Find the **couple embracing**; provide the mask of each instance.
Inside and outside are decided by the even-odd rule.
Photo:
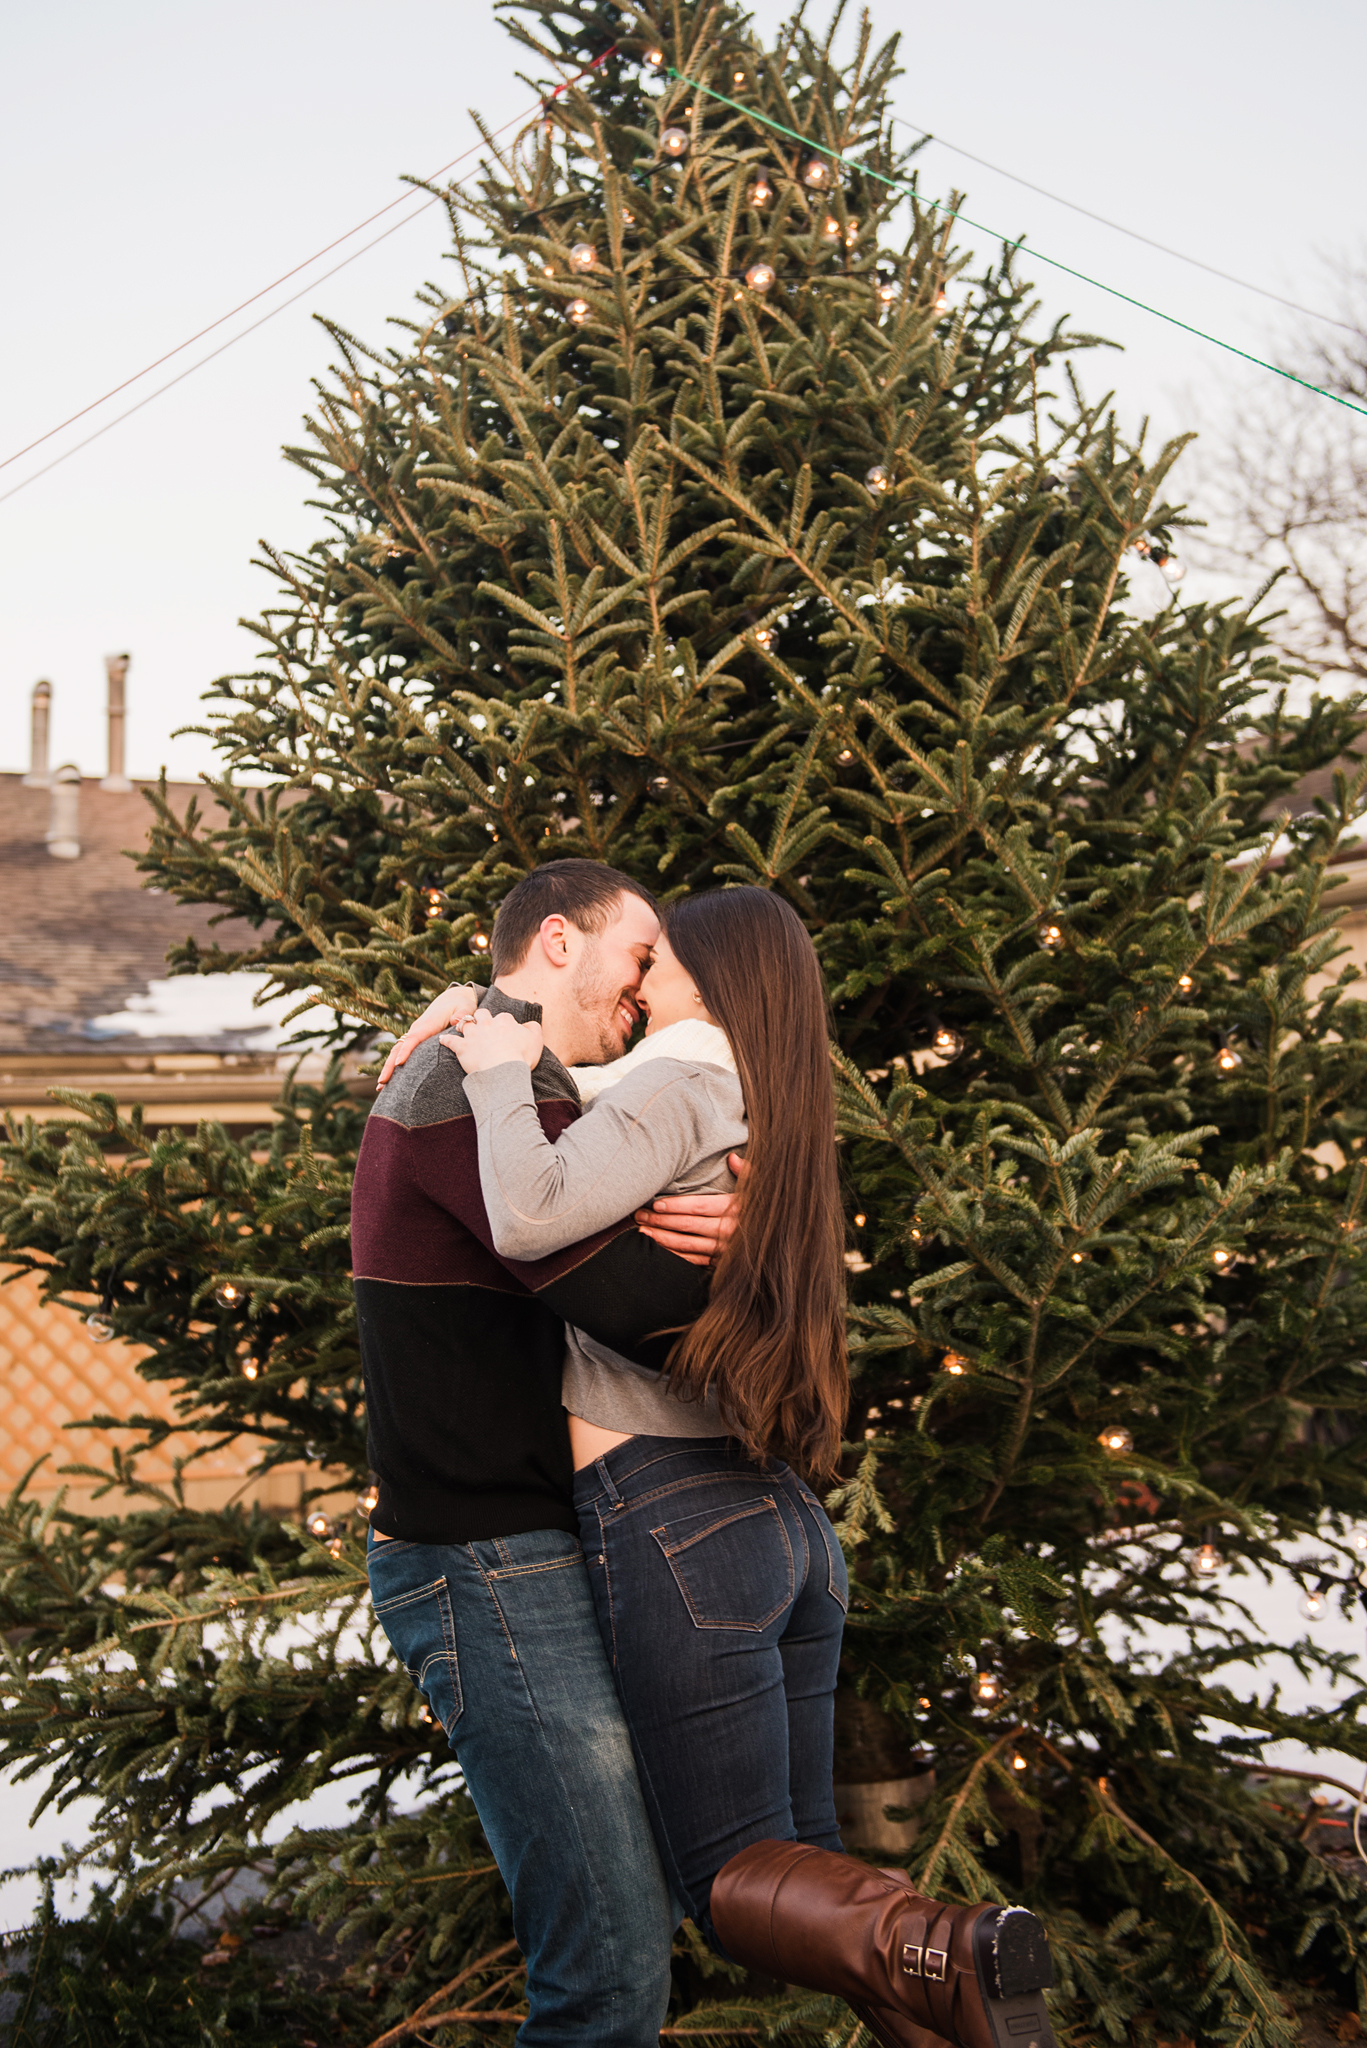
[[[717,1951],[754,1969],[846,1998],[885,2048],[1050,2048],[1047,1953],[1038,1921],[1023,1909],[946,1906],[842,1853],[832,1797],[833,1700],[848,1587],[836,1534],[802,1475],[829,1476],[839,1455],[847,1401],[841,1215],[824,989],[811,941],[796,914],[770,891],[729,887],[660,908],[633,879],[600,863],[566,858],[534,870],[504,898],[493,929],[490,990],[448,990],[392,1051],[359,1156],[353,1206],[353,1266],[377,1502],[368,1565],[376,1617],[447,1734],[509,1892],[529,1988],[522,2048],[655,2048],[666,2013],[673,1928],[687,1914]],[[642,1012],[646,1036],[624,1052]]]

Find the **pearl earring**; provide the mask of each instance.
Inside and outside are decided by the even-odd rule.
[[[702,1004],[702,997],[698,991],[693,990],[692,1000],[696,1003]]]

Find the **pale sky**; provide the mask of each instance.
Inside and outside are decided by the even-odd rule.
[[[166,0],[63,0],[6,17],[0,105],[6,317],[0,329],[0,460],[388,202],[402,172],[430,173],[475,140],[469,106],[497,125],[529,105],[515,50],[487,6],[398,0],[381,9],[352,0],[203,0],[192,8]],[[28,693],[39,675],[55,683],[54,756],[103,773],[103,654],[131,650],[129,767],[190,776],[211,759],[205,742],[169,739],[214,675],[251,659],[236,619],[270,600],[270,580],[249,565],[257,538],[304,546],[319,528],[299,475],[281,460],[330,356],[315,311],[378,341],[422,281],[443,275],[441,214],[435,207],[330,279],[321,274],[397,216],[378,222],[121,398],[0,474],[1,492],[302,286],[306,296],[172,391],[0,506],[0,768],[26,766]],[[1075,0],[956,8],[883,0],[875,26],[904,34],[897,106],[907,120],[1074,201],[1272,289],[1334,311],[1320,260],[1367,246],[1360,82],[1367,64],[1367,10],[1328,0],[1291,12],[1262,0],[1188,0],[1185,8],[1101,8]],[[935,145],[923,155],[923,185],[936,194],[964,184],[972,218],[1256,353],[1267,348],[1279,316],[1256,298],[1106,230]],[[1115,385],[1124,420],[1173,432],[1253,376],[1218,351],[1037,263],[1045,305],[1127,345],[1086,369],[1093,390]],[[764,0],[761,26],[784,11]]]

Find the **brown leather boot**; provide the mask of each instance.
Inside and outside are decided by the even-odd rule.
[[[710,1916],[721,1944],[736,1961],[786,1981],[843,1997],[886,2048],[1056,2048],[1042,1992],[1053,1983],[1046,1936],[1036,1916],[1021,1908],[944,1905],[916,1893],[904,1871],[874,1869],[849,1856],[790,1842],[766,1841],[751,1845],[724,1864],[711,1889]]]

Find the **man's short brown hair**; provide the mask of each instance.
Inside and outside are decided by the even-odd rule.
[[[613,921],[622,895],[636,895],[658,913],[659,905],[649,891],[629,876],[603,862],[568,856],[539,866],[518,882],[499,906],[492,933],[490,958],[493,978],[518,970],[524,963],[545,917],[560,915],[581,932],[598,935]]]

